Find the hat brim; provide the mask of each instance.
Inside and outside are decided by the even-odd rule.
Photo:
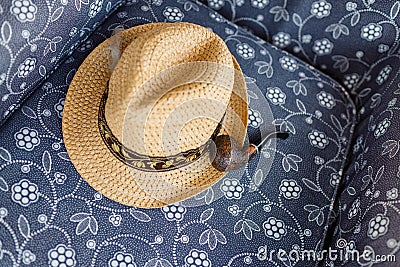
[[[64,106],[62,127],[64,142],[69,156],[78,173],[96,190],[106,197],[125,205],[147,208],[156,208],[184,200],[201,192],[221,179],[226,173],[218,171],[210,165],[198,172],[188,171],[183,168],[158,173],[141,171],[128,166],[116,158],[104,143],[98,128],[98,114],[100,102],[111,75],[109,60],[110,56],[110,46],[113,40],[107,39],[92,51],[80,66],[69,87]],[[235,127],[235,122],[247,126],[248,109],[247,104],[247,92],[243,75],[235,78],[235,85],[229,103],[227,114],[222,123],[223,127],[221,134],[229,132],[229,127]],[[134,27],[121,33],[122,49],[127,46],[135,35],[159,26],[164,23],[153,23]],[[239,143],[243,143],[246,137],[246,130],[240,132],[235,137]],[[204,164],[207,160],[206,156],[192,164]],[[236,69],[241,72],[240,67],[232,55],[233,63]],[[159,188],[163,181],[168,188],[160,192]],[[149,181],[148,185],[141,181]],[[187,181],[184,185],[181,181]],[[181,182],[175,183],[170,180]],[[153,183],[159,181],[158,185]]]

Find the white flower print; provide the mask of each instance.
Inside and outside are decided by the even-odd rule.
[[[59,118],[62,118],[63,114],[63,109],[65,101],[64,99],[60,99],[54,106],[54,110],[55,110]]]
[[[135,267],[137,266],[135,262],[134,263],[134,258],[132,254],[123,252],[116,252],[113,257],[109,260],[108,265],[110,267]]]
[[[278,105],[285,104],[286,96],[286,94],[282,92],[282,90],[278,87],[271,87],[267,89],[266,95],[269,100],[275,105]]]
[[[318,156],[315,156],[314,159],[314,163],[318,165],[320,165],[324,164],[325,160],[322,158]]]
[[[76,265],[75,254],[75,250],[63,244],[59,244],[54,248],[48,251],[49,265],[52,266],[59,266],[72,267]]]
[[[307,44],[311,42],[312,38],[312,35],[308,34],[304,35],[302,37],[302,43],[303,43]]]
[[[21,181],[13,185],[11,189],[12,193],[12,197],[13,201],[14,201],[22,206],[26,207],[33,203],[37,202],[39,198],[38,191],[38,186],[35,184],[26,179],[22,179]]]
[[[82,52],[86,52],[87,51],[93,47],[93,42],[90,38],[89,40],[86,40],[78,49],[78,51]]]
[[[109,216],[109,222],[114,226],[120,226],[122,219],[122,217],[118,214],[113,214]]]
[[[353,240],[347,243],[345,248],[346,252],[350,252],[355,250],[356,248],[355,242]]]
[[[308,137],[310,142],[313,146],[318,148],[323,149],[329,144],[329,140],[327,138],[326,134],[322,132],[316,131],[318,130],[314,130],[308,134]]]
[[[255,51],[251,46],[246,43],[241,43],[236,45],[236,51],[242,58],[246,59],[250,59],[255,57]]]
[[[279,32],[272,37],[272,41],[274,45],[280,48],[284,48],[291,44],[291,38],[290,34],[284,33],[286,32]]]
[[[282,220],[277,219],[274,217],[270,217],[263,223],[263,227],[265,231],[265,234],[266,236],[275,240],[280,240],[285,236],[287,232],[285,224]]]
[[[25,78],[29,73],[35,69],[36,63],[36,59],[34,58],[26,58],[24,62],[19,65],[18,70],[18,77]]]
[[[90,9],[88,15],[91,19],[92,18],[96,16],[99,11],[100,13],[101,7],[102,9],[103,0],[96,0],[95,2],[90,5]]]
[[[263,122],[263,120],[259,111],[249,108],[248,113],[248,125],[254,128],[258,128]]]
[[[317,98],[319,103],[322,107],[324,107],[328,109],[332,109],[336,104],[334,97],[331,94],[324,91],[321,91],[321,92],[317,94]]]
[[[385,44],[379,44],[378,48],[378,52],[380,53],[384,53],[388,51],[389,50],[389,46]]]
[[[374,23],[370,23],[367,25],[362,27],[361,32],[361,37],[366,40],[369,41],[373,41],[380,38],[382,35],[382,26],[378,24]]]
[[[324,0],[320,0],[312,3],[311,11],[310,12],[318,18],[320,19],[321,18],[329,16],[332,5]]]
[[[161,6],[161,5],[163,2],[163,0],[152,0],[152,3],[157,6]]]
[[[40,139],[37,130],[28,128],[29,127],[23,127],[19,131],[15,133],[14,137],[16,141],[16,146],[21,149],[28,150],[26,151],[31,151],[37,146],[40,144]]]
[[[338,184],[339,186],[340,180],[340,176],[339,174],[335,172],[334,174],[333,172],[330,176],[330,182],[331,186],[336,187]]]
[[[208,5],[213,9],[217,10],[221,8],[223,6],[224,6],[225,1],[223,0],[208,0]]]
[[[211,267],[212,265],[210,259],[208,258],[208,254],[204,251],[198,250],[193,248],[185,258],[185,267]]]
[[[225,178],[220,186],[221,191],[222,191],[227,199],[241,199],[244,189],[243,187],[237,179],[233,179]]]
[[[386,133],[387,130],[391,124],[390,120],[387,118],[386,118],[380,122],[376,128],[374,132],[374,136],[377,138],[381,136]]]
[[[398,198],[398,190],[397,188],[393,188],[389,190],[386,193],[387,199],[390,200],[394,200]]]
[[[238,205],[233,205],[228,207],[228,212],[232,214],[233,216],[237,216],[241,211]]]
[[[236,0],[236,5],[240,7],[241,6],[246,2],[243,0]]]
[[[388,217],[384,216],[384,215],[379,213],[373,218],[369,221],[369,225],[368,229],[367,234],[371,239],[377,239],[377,238],[386,234],[388,229],[389,222],[390,222]]]
[[[285,56],[281,58],[280,57],[279,61],[281,65],[282,68],[291,72],[293,72],[298,69],[298,65],[295,60],[287,56]]]
[[[346,5],[346,10],[350,12],[356,10],[357,6],[357,3],[351,2],[347,2]]]
[[[75,27],[73,27],[70,29],[69,36],[73,37],[74,36],[78,33],[78,29]]]
[[[358,83],[360,76],[356,73],[351,73],[353,74],[348,74],[344,76],[344,80],[343,82],[345,86],[349,89],[351,89]]]
[[[214,19],[217,22],[221,23],[225,21],[225,18],[218,13],[214,11],[210,11],[209,14],[210,18]]]
[[[21,22],[31,22],[35,20],[35,15],[37,12],[37,6],[30,0],[12,0],[12,5],[10,9],[11,13]]]
[[[55,182],[60,185],[64,184],[64,183],[67,178],[66,174],[59,172],[55,172],[54,174]]]
[[[43,84],[42,89],[42,90],[46,91],[51,89],[53,87],[52,83],[48,82],[47,82]]]
[[[34,254],[29,250],[24,250],[22,253],[22,260],[25,265],[29,265],[30,264],[36,260],[36,255]]]
[[[283,195],[286,199],[298,199],[302,190],[302,188],[298,185],[296,181],[292,179],[288,180],[289,179],[283,179],[281,182],[279,189],[279,190]]]
[[[390,72],[391,74],[392,68],[390,65],[386,65],[379,73],[376,79],[376,83],[379,85],[381,85],[388,79]]]
[[[184,15],[179,8],[175,7],[172,7],[168,6],[164,8],[163,14],[167,19],[168,21],[175,22],[182,21]]]
[[[76,266],[75,252],[73,248],[67,247],[67,246],[63,244],[59,244],[55,247],[57,248],[51,249],[48,253],[49,265],[51,266],[55,266],[72,267]]]
[[[171,205],[162,207],[161,209],[164,214],[166,219],[169,221],[179,221],[183,220],[184,216],[185,212],[186,214],[186,209],[185,207],[173,204]]]
[[[314,41],[314,46],[313,44],[312,50],[319,56],[327,55],[331,54],[332,50],[334,46],[332,42],[326,38],[322,38],[324,39]]]
[[[254,7],[259,9],[263,9],[265,6],[269,4],[269,0],[251,0],[251,5]]]

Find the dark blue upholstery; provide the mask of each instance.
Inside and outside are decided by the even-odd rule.
[[[349,247],[353,247],[360,251],[367,251],[374,255],[393,255],[398,256],[399,238],[398,228],[400,219],[398,190],[400,185],[399,142],[400,138],[399,109],[399,104],[397,100],[400,94],[399,80],[399,59],[395,57],[384,61],[379,64],[381,69],[392,69],[386,80],[380,87],[376,89],[376,79],[363,83],[362,86],[376,90],[372,97],[366,99],[359,111],[359,120],[354,135],[349,164],[346,169],[342,187],[334,213],[336,218],[331,227],[334,234],[333,244],[337,243],[339,239]],[[364,266],[370,266],[371,262],[367,257],[361,257],[358,263]],[[378,262],[379,266],[397,266],[392,262],[382,263]],[[353,266],[348,262],[344,262],[344,266]],[[339,265],[338,260],[335,265]]]
[[[0,2],[0,125],[15,109],[19,108],[19,104],[43,82],[52,73],[55,68],[87,38],[123,0],[99,0],[95,1],[83,0],[70,1],[66,0],[56,1],[32,0],[14,0]]]
[[[398,1],[341,1],[313,0],[300,1],[240,0],[204,0],[210,7],[215,9],[226,18],[247,29],[256,35],[293,54],[319,69],[345,86],[355,98],[367,98],[372,96],[375,90],[379,89],[380,82],[376,84],[369,90],[360,85],[365,81],[376,80],[384,62],[388,59],[398,57],[400,26],[399,5]]]
[[[399,93],[399,47],[400,19],[399,13],[400,5],[398,1],[302,1],[295,2],[285,1],[281,3],[266,0],[242,1],[217,1],[209,0],[207,4],[222,14],[228,19],[306,61],[338,81],[348,90],[357,106],[357,126],[355,130],[351,152],[343,178],[343,184],[340,190],[330,232],[335,233],[335,240],[326,240],[327,246],[337,248],[336,243],[347,244],[345,248],[355,248],[359,251],[373,251],[375,255],[398,255],[399,237],[397,230],[400,219],[398,199],[399,181],[399,126],[397,117],[398,109],[397,98]],[[356,262],[342,261],[345,266],[356,265],[369,266],[373,264],[397,266],[394,262],[372,262],[365,257]],[[335,266],[341,261],[337,260]]]
[[[237,1],[211,0],[207,4],[218,12],[191,0],[130,0],[113,12],[118,3],[102,2],[97,16],[88,19],[87,13],[93,3],[78,1],[65,1],[63,17],[70,13],[73,22],[65,22],[68,32],[73,25],[84,32],[84,36],[70,38],[64,45],[84,42],[70,49],[56,50],[57,56],[52,63],[50,55],[42,56],[28,51],[11,65],[16,77],[21,63],[28,57],[37,59],[26,63],[35,65],[34,69],[21,70],[21,75],[10,88],[17,88],[24,80],[30,88],[11,95],[0,106],[0,112],[9,114],[0,131],[0,266],[125,266],[165,267],[170,266],[272,266],[354,265],[371,266],[372,262],[363,258],[353,261],[324,259],[319,262],[312,260],[297,261],[278,251],[319,251],[325,248],[371,250],[378,254],[396,254],[400,245],[398,232],[399,218],[398,196],[399,184],[399,124],[397,119],[399,90],[397,43],[398,4],[389,0],[381,4],[364,1],[341,3],[322,1],[282,2],[286,7],[282,9],[277,2],[265,0]],[[116,26],[126,28],[158,21],[187,21],[208,27],[224,39],[245,74],[249,95],[249,139],[256,144],[263,135],[276,128],[290,132],[289,138],[270,143],[243,171],[230,173],[216,185],[192,200],[204,205],[191,207],[185,202],[160,209],[146,210],[123,206],[100,195],[83,180],[70,162],[63,143],[61,128],[62,109],[68,86],[77,68],[94,47],[111,35]],[[24,37],[4,43],[8,35],[8,26],[0,15],[5,33],[0,40],[0,62],[9,62],[3,49],[12,43],[16,47]],[[14,22],[9,24],[13,30],[28,23],[30,32],[44,26],[19,21],[12,15]],[[371,41],[361,36],[364,28],[373,25]],[[76,14],[76,3],[87,9],[84,17]],[[11,83],[6,79],[0,87],[0,94],[8,95],[5,84]],[[237,185],[233,192],[223,188],[234,181]],[[62,36],[63,27],[56,27],[51,33]],[[10,7],[1,3],[3,13],[9,14]],[[345,18],[340,25],[330,26]],[[390,18],[385,23],[381,16]],[[12,106],[15,112],[6,112]],[[386,266],[397,266],[392,262]]]

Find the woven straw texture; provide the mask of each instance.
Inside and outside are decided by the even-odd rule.
[[[65,101],[63,121],[63,133],[65,145],[72,162],[77,170],[90,185],[105,196],[122,204],[145,208],[159,207],[188,198],[204,190],[223,177],[224,173],[217,171],[211,166],[208,154],[182,168],[160,172],[147,172],[131,168],[114,157],[102,140],[98,126],[98,114],[100,101],[109,83],[109,94],[106,105],[106,120],[113,133],[127,147],[137,152],[153,156],[171,155],[175,151],[182,151],[198,147],[206,142],[213,133],[219,122],[223,117],[221,134],[228,133],[243,144],[246,135],[247,115],[247,95],[243,76],[237,63],[222,40],[216,35],[203,27],[186,23],[155,23],[135,27],[119,33],[101,44],[83,62],[72,81]],[[206,65],[200,63],[197,68],[190,67],[181,64],[200,61],[215,63]],[[116,45],[120,49],[121,55],[115,67],[115,50],[109,48]],[[205,115],[188,121],[184,121],[197,113]]]

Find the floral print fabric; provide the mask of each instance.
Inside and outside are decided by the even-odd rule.
[[[122,1],[106,0],[72,0],[49,1],[37,0],[11,0],[0,2],[0,124],[16,110],[24,99],[37,88],[66,57],[75,50],[86,37],[90,35],[107,16],[111,12],[119,5]]]
[[[334,201],[351,141],[355,118],[355,107],[344,89],[322,73],[229,22],[219,14],[195,2],[184,0],[141,0],[131,0],[114,12],[23,104],[0,129],[0,263],[5,266],[29,264],[36,266],[206,266],[310,266],[310,262],[293,261],[287,257],[265,257],[267,251],[280,248],[287,251],[321,248],[325,239]],[[194,207],[179,203],[158,209],[146,210],[124,206],[107,199],[90,187],[73,168],[62,141],[61,124],[62,108],[68,86],[77,68],[94,47],[112,34],[115,28],[124,28],[157,21],[186,21],[200,24],[211,29],[223,38],[243,69],[249,93],[249,139],[256,144],[266,132],[275,129],[290,132],[288,140],[276,140],[276,146],[269,143],[241,174],[231,172],[215,186],[198,195],[195,199],[205,205]],[[269,1],[255,1],[251,4],[261,9]],[[265,111],[266,103],[271,107],[272,117]],[[29,70],[30,60],[21,72]],[[215,6],[222,5],[224,1],[214,1]],[[101,5],[93,3],[93,11]],[[323,9],[320,16],[327,15]]]
[[[400,62],[398,58],[392,58],[382,62],[379,65],[383,72],[375,73],[385,78],[369,81],[362,84],[363,90],[376,87],[379,81],[379,89],[370,98],[366,99],[359,111],[357,129],[354,134],[354,140],[350,155],[351,161],[345,173],[345,179],[334,214],[335,219],[331,227],[334,235],[333,243],[340,239],[360,251],[367,251],[372,255],[393,255],[398,256],[399,238],[397,228],[400,220],[398,191],[400,174],[399,170],[399,123],[397,118],[399,114],[398,99],[400,92],[398,85],[400,81],[398,67]],[[379,266],[394,266],[392,262],[372,262],[366,258],[361,258],[357,266],[371,266],[375,264]],[[329,266],[339,265],[351,266],[348,262],[328,262]],[[389,74],[385,71],[394,68]]]
[[[365,1],[358,0],[350,1],[309,0],[303,1],[286,1],[252,0],[248,1],[238,0],[202,0],[210,7],[216,10],[227,19],[247,29],[263,39],[272,43],[276,46],[289,52],[321,70],[341,83],[353,96],[357,101],[367,101],[379,87],[375,86],[366,91],[362,84],[372,79],[384,80],[385,74],[380,76],[381,67],[379,63],[396,56],[399,45],[400,21],[400,3],[396,1],[377,1],[373,0]]]
[[[315,0],[296,2],[284,1],[280,3],[266,0],[262,6],[253,5],[254,1],[221,1],[217,8],[214,1],[210,0],[208,4],[229,19],[253,32],[263,38],[305,60],[336,79],[350,92],[357,106],[357,125],[348,164],[338,196],[338,201],[333,217],[330,231],[335,237],[327,242],[327,246],[335,247],[339,243],[342,248],[368,252],[372,259],[374,255],[398,255],[399,245],[399,237],[397,229],[400,219],[398,199],[399,177],[399,130],[398,115],[399,75],[398,36],[400,19],[399,15],[400,5],[399,1],[341,1]],[[393,262],[372,261],[362,257],[357,261],[327,261],[325,266],[395,266]],[[317,97],[324,105],[331,106],[330,97],[322,92]],[[339,182],[335,177],[330,183]]]

